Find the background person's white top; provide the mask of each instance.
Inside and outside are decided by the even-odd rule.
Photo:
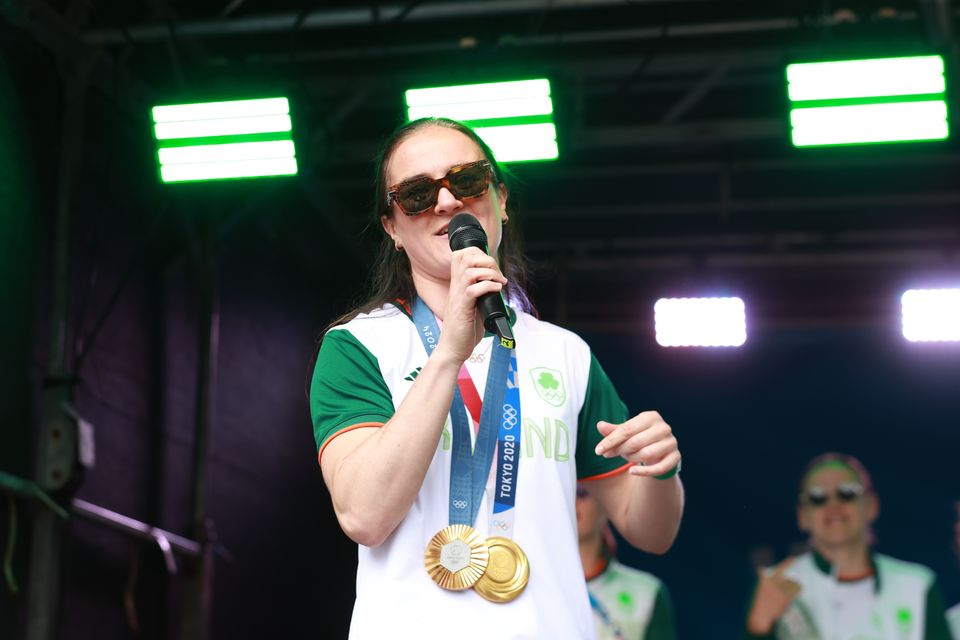
[[[960,640],[960,603],[950,608],[947,612],[947,617],[951,632],[955,640]]]
[[[876,573],[874,577],[851,582],[839,582],[827,567],[819,566],[813,553],[809,552],[798,557],[794,563],[785,570],[784,575],[799,583],[803,589],[776,625],[776,639],[786,640],[922,640],[925,626],[927,595],[935,576],[931,570],[921,565],[902,561],[880,554],[873,555]]]

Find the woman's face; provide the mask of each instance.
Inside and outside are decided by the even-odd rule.
[[[436,205],[416,216],[408,216],[393,202],[390,213],[381,218],[384,229],[394,241],[398,241],[408,256],[414,276],[439,281],[449,281],[451,252],[446,231],[451,218],[458,213],[469,212],[477,218],[486,232],[490,254],[496,256],[501,238],[501,224],[504,219],[507,195],[505,187],[494,182],[484,195],[459,200],[445,187],[440,188]],[[452,167],[485,159],[483,152],[469,137],[456,130],[437,126],[429,126],[412,134],[396,147],[386,165],[385,177],[387,188],[415,177],[443,178]]]
[[[827,466],[813,472],[806,481],[798,512],[798,522],[801,529],[809,533],[815,546],[829,548],[843,547],[852,543],[867,542],[868,530],[878,515],[878,505],[875,495],[869,491],[855,492],[857,487],[863,488],[861,482],[851,470],[840,466]],[[824,504],[817,504],[808,499],[812,495],[826,498]]]

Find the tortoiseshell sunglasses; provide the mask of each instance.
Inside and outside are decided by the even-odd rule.
[[[458,199],[480,197],[488,191],[493,175],[492,166],[488,160],[481,160],[452,167],[443,178],[436,179],[420,177],[402,182],[389,188],[386,200],[387,210],[394,201],[407,216],[419,215],[437,204],[440,187],[445,187]]]

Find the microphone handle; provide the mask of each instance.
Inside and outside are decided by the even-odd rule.
[[[498,336],[503,346],[511,349],[515,347],[515,341],[510,324],[505,302],[501,292],[485,294],[478,299],[477,307],[484,322],[484,326],[487,331]]]

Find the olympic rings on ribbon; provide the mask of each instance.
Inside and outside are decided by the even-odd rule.
[[[509,404],[505,404],[503,408],[502,420],[504,424],[510,427],[515,427],[518,421],[517,416],[517,412],[516,408]]]

